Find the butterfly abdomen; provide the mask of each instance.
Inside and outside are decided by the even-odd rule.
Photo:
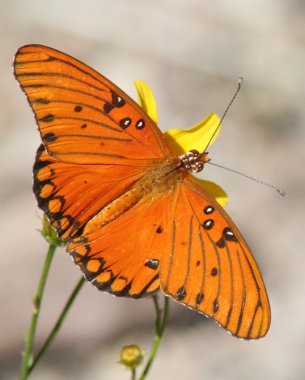
[[[93,232],[109,223],[134,206],[140,200],[141,194],[132,189],[120,196],[114,200],[106,206],[87,223],[84,229],[83,233],[86,234]]]

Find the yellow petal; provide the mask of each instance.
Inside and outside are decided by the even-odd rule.
[[[155,123],[159,122],[158,121],[158,117],[156,103],[155,98],[150,88],[147,83],[141,80],[138,80],[134,82],[138,95],[138,102],[139,104]]]
[[[208,145],[211,145],[219,134],[220,128],[217,128],[220,122],[220,118],[216,114],[212,113],[210,115],[196,125],[188,129],[182,130],[176,129],[172,129],[166,132],[165,134],[167,141],[174,152],[178,155],[180,155],[193,149],[197,150],[200,152],[204,151]],[[213,136],[214,132],[216,134]]]
[[[194,180],[203,188],[216,199],[217,202],[223,207],[227,204],[228,200],[228,197],[224,190],[218,185],[212,182],[203,180],[198,178],[194,176],[192,176],[193,181]]]

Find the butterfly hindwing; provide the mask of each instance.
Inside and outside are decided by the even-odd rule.
[[[82,236],[71,241],[67,249],[74,259],[75,263],[79,265],[88,280],[99,289],[120,296],[127,296],[135,298],[141,298],[155,293],[159,288],[159,267],[163,254],[163,249],[166,231],[166,216],[170,199],[169,194],[164,194],[157,197],[145,197],[134,206],[103,227],[82,235]]]
[[[165,138],[156,125],[132,99],[110,81],[91,68],[70,56],[53,49],[39,45],[29,45],[20,48],[16,54],[14,64],[15,75],[27,97],[35,115],[42,139],[52,157],[64,162],[92,164],[130,164],[141,165],[149,160],[164,159],[165,155],[173,155],[165,143]]]
[[[146,167],[113,165],[73,164],[59,161],[51,157],[47,152],[43,143],[38,150],[33,172],[34,178],[33,188],[40,208],[45,212],[53,226],[61,238],[66,239],[75,235],[79,235],[86,223],[96,215],[101,209],[123,193],[135,182],[143,175],[143,171]]]
[[[215,200],[192,180],[187,178],[182,185],[178,183],[175,196],[172,201],[165,250],[169,254],[163,256],[160,272],[161,289],[183,304],[212,318],[234,335],[248,339],[260,338],[267,333],[270,322],[270,311],[268,299],[264,284],[259,270],[249,249],[233,222],[222,208],[217,204]]]

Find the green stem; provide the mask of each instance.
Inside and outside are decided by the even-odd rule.
[[[52,260],[56,249],[56,245],[50,243],[42,271],[36,296],[33,300],[34,305],[32,313],[32,318],[30,328],[28,333],[25,338],[25,349],[23,353],[20,375],[20,380],[24,380],[27,379],[29,373],[29,369],[32,363],[33,353],[33,345],[35,337],[37,326],[38,319],[40,311],[41,302],[47,278]]]
[[[38,353],[35,357],[32,363],[29,367],[28,369],[28,373],[29,375],[45,352],[48,350],[48,349],[55,338],[60,329],[63,322],[74,301],[85,282],[85,278],[82,276],[75,287],[64,307],[56,323],[53,328],[44,344]]]
[[[164,301],[163,316],[160,308],[157,294],[153,298],[154,304],[156,311],[155,334],[153,343],[151,351],[145,367],[139,379],[140,380],[144,380],[149,371],[152,364],[154,360],[160,345],[162,338],[167,322],[169,310],[169,298],[166,296],[164,296]]]
[[[136,380],[136,369],[134,366],[131,370],[132,371],[131,374],[132,372],[131,380]]]

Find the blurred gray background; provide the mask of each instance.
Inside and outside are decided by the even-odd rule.
[[[228,211],[245,236],[260,266],[268,290],[272,311],[272,323],[267,338],[254,342],[246,342],[232,337],[214,323],[176,304],[172,304],[169,324],[159,354],[150,374],[150,379],[304,379],[305,373],[305,298],[304,177],[305,149],[304,104],[305,44],[304,1],[262,0],[231,1],[175,0],[143,0],[0,1],[0,144],[1,198],[0,227],[1,240],[0,291],[0,379],[16,379],[23,345],[22,335],[28,329],[32,305],[31,298],[36,290],[47,245],[36,230],[40,228],[39,212],[31,189],[32,183],[31,172],[39,137],[31,110],[12,75],[12,59],[17,48],[27,43],[41,43],[63,51],[80,59],[104,74],[134,97],[133,80],[144,79],[149,83],[156,97],[159,111],[159,125],[162,130],[190,127],[211,112],[222,114],[236,87],[237,76],[244,75],[244,87],[226,118],[219,138],[210,150],[210,156],[216,162],[268,181],[285,189],[288,194],[284,199],[270,189],[220,169],[208,166],[202,176],[220,184],[229,194]],[[31,379],[129,379],[129,373],[117,363],[121,346],[137,342],[149,353],[154,327],[154,313],[152,300],[137,301],[117,298],[98,292],[90,285],[86,285],[73,307],[54,345],[35,370]],[[42,343],[80,275],[64,250],[58,250],[48,280],[38,331],[37,343]]]

